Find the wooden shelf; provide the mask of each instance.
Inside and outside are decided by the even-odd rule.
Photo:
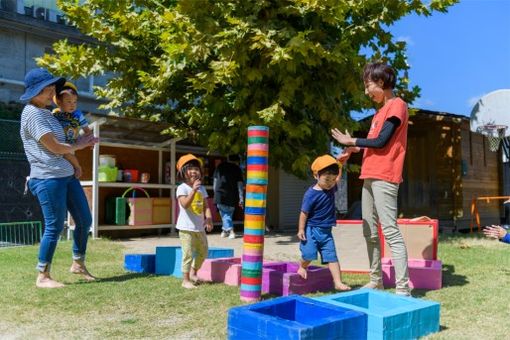
[[[119,182],[98,182],[98,187],[119,188],[127,188],[135,186],[140,188],[157,189],[169,189],[176,188],[176,186],[169,184],[146,183]],[[92,186],[94,182],[90,181],[81,181],[81,186]]]
[[[170,228],[174,226],[173,224],[160,224],[156,225],[99,225],[98,228],[99,231],[121,230],[127,230],[146,229],[155,229],[166,228]]]

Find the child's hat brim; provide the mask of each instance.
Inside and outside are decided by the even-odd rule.
[[[191,161],[195,160],[199,162],[201,166],[203,165],[202,161],[198,158],[192,154],[188,154],[181,156],[177,162],[176,167],[178,171],[181,171],[182,167],[187,163]]]
[[[315,174],[324,169],[330,166],[335,164],[339,164],[337,160],[333,157],[330,155],[323,155],[318,157],[312,162],[311,169],[314,174]]]

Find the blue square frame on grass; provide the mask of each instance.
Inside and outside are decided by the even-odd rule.
[[[155,262],[156,254],[125,254],[124,270],[141,273],[155,273]]]
[[[334,339],[366,339],[367,331],[367,315],[363,313],[297,295],[291,295],[249,305],[233,307],[228,312],[228,340],[243,339]]]
[[[366,313],[368,315],[367,334],[367,339],[415,339],[425,335],[439,331],[440,323],[440,304],[436,302],[430,301],[383,292],[370,289],[362,289],[353,291],[314,298],[315,300],[330,303],[334,305]]]
[[[181,268],[182,256],[182,250],[180,246],[160,246],[156,247],[155,272],[158,275],[169,275],[180,278],[183,277]],[[226,248],[210,247],[208,250],[208,254],[207,258],[211,258],[234,257],[234,250],[231,248]]]

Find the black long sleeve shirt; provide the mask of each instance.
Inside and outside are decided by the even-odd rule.
[[[401,123],[400,119],[396,117],[390,117],[385,121],[381,130],[378,137],[369,139],[365,138],[356,138],[355,146],[361,147],[376,148],[383,148],[387,143],[393,135],[398,127]]]

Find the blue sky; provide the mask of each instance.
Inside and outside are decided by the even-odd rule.
[[[412,15],[403,18],[389,29],[396,39],[406,41],[408,62],[411,66],[409,73],[411,85],[417,85],[422,88],[421,95],[411,106],[418,108],[464,115],[469,115],[476,101],[483,95],[498,89],[510,88],[510,0],[462,0],[457,4],[451,7],[447,13],[436,12],[431,16],[427,17]]]

